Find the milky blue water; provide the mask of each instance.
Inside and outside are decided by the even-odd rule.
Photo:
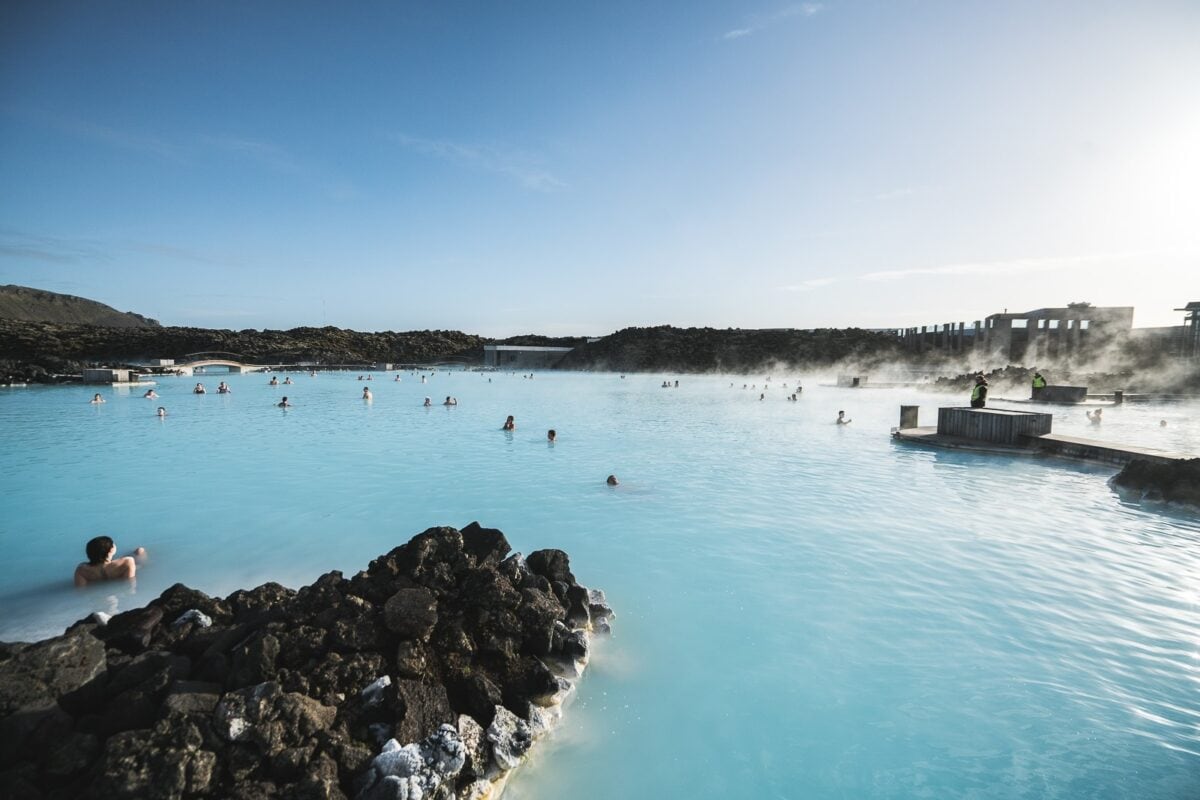
[[[272,579],[296,587],[335,567],[349,573],[428,526],[476,521],[504,530],[516,549],[563,548],[581,582],[605,589],[618,613],[614,636],[600,643],[564,724],[509,787],[514,798],[1194,798],[1200,795],[1200,526],[1195,519],[1125,504],[1104,484],[1112,470],[1063,463],[923,450],[888,439],[901,403],[919,403],[927,425],[940,405],[962,400],[910,390],[837,390],[807,376],[801,401],[786,402],[782,374],[759,402],[763,377],[682,377],[680,388],[660,389],[663,376],[438,373],[425,384],[407,372],[400,383],[377,373],[369,405],[355,375],[297,376],[295,386],[268,387],[266,375],[207,376],[210,393],[224,376],[234,394],[192,396],[193,378],[165,379],[154,402],[135,389],[102,389],[108,403],[92,407],[87,386],[0,390],[0,640],[51,635],[93,609],[132,608],[179,580],[217,595]],[[1057,412],[1055,431],[1200,452],[1200,406],[1190,405],[1109,408],[1099,429],[1073,411]],[[133,592],[110,585],[76,592],[69,581],[87,538],[103,533],[151,551]],[[422,408],[426,394],[438,403],[449,393],[460,406]],[[845,428],[831,424],[839,408],[855,421]],[[516,415],[516,432],[499,431],[506,414]],[[296,406],[285,411],[273,405],[286,393]]]

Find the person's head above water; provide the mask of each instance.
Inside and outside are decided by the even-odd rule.
[[[85,551],[90,564],[97,565],[102,564],[107,561],[115,550],[115,544],[112,538],[107,536],[99,536],[88,541],[85,547]]]
[[[549,429],[547,435],[548,440],[552,442],[556,440],[556,431],[553,429]]]
[[[611,486],[615,486],[619,485],[619,481],[615,475],[610,474],[606,480],[607,485]]]

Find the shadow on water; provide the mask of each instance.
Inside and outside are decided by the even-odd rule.
[[[1118,486],[1110,482],[1109,486],[1116,498],[1120,506],[1127,509],[1152,514],[1182,525],[1192,531],[1200,532],[1200,507],[1187,504],[1145,498],[1141,491]]]

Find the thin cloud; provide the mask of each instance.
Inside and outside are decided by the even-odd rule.
[[[787,19],[797,17],[813,17],[825,8],[822,3],[805,2],[787,6],[775,12],[767,14],[760,14],[752,16],[745,25],[725,32],[720,38],[725,41],[743,38],[768,28]]]
[[[529,155],[488,146],[464,143],[448,140],[428,139],[401,134],[394,134],[392,140],[411,151],[437,159],[513,178],[527,189],[544,192],[551,192],[565,188],[566,184],[536,163],[537,159]]]
[[[1069,269],[1144,257],[1153,254],[1142,252],[1096,254],[1042,258],[1026,258],[986,262],[966,262],[938,266],[871,272],[860,276],[860,280],[871,282],[886,282],[917,275],[952,275],[963,276],[986,275],[1012,275]]]
[[[183,149],[171,142],[153,134],[114,127],[39,109],[4,107],[2,111],[7,116],[53,129],[74,138],[93,141],[109,147],[150,155],[173,161],[180,161],[184,155]]]
[[[36,235],[13,229],[0,229],[0,259],[11,259],[21,261],[35,261],[57,264],[82,264],[109,263],[129,253],[148,255],[165,259],[209,265],[240,266],[234,261],[209,255],[189,248],[168,244],[130,240],[100,240]]]
[[[276,171],[293,175],[302,174],[304,170],[296,159],[284,149],[274,144],[265,141],[229,136],[202,136],[199,142],[211,148],[236,155],[248,157]]]
[[[111,260],[111,256],[103,245],[96,241],[34,235],[9,229],[0,230],[0,258],[40,261],[45,263],[68,264]]]
[[[917,193],[918,189],[914,187],[903,187],[876,193],[872,198],[877,201],[887,201],[910,197]]]
[[[809,291],[826,286],[836,282],[836,278],[827,277],[805,280],[797,284],[787,285],[779,287],[779,290],[793,292],[804,292]]]
[[[344,201],[358,196],[355,188],[348,182],[338,178],[329,178],[317,167],[298,158],[285,148],[271,142],[243,137],[206,135],[199,138],[199,143],[206,148],[248,159],[271,171],[312,184],[335,201]]]

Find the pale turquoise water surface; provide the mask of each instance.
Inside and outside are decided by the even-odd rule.
[[[0,584],[0,640],[49,636],[94,608],[131,608],[178,580],[219,595],[272,579],[295,587],[332,568],[351,572],[428,526],[476,521],[503,529],[517,550],[562,547],[583,583],[605,589],[619,616],[612,639],[601,642],[564,725],[510,787],[515,798],[1192,798],[1200,796],[1200,523],[1122,503],[1105,485],[1110,469],[915,449],[888,440],[901,403],[918,402],[928,423],[948,397],[907,390],[840,390],[808,384],[800,402],[785,402],[781,374],[760,403],[762,377],[682,377],[680,389],[662,389],[659,376],[438,373],[426,384],[406,372],[401,383],[376,374],[374,403],[364,404],[356,375],[296,376],[296,386],[268,387],[266,375],[205,376],[210,392],[225,377],[235,394],[194,396],[187,377],[159,383],[160,401],[143,400],[139,390],[103,389],[107,404],[91,407],[86,387],[0,390],[0,539],[6,556]],[[1200,405],[1108,409],[1100,431],[1074,412],[1057,417],[1055,431],[1200,452]],[[68,585],[86,538],[102,533],[152,551],[133,594],[110,587],[79,592]],[[439,402],[449,393],[459,398],[458,408],[420,407],[425,394]],[[831,424],[839,407],[855,420],[845,429]],[[510,412],[519,426],[511,436],[498,430]],[[286,393],[296,405],[285,413],[273,404]],[[603,484],[610,472],[623,481],[615,491]]]

